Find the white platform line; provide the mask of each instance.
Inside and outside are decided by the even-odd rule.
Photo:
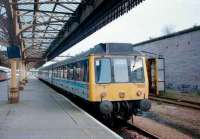
[[[87,116],[92,120],[98,124],[102,127],[107,130],[112,134],[118,139],[123,139],[123,138],[107,127],[100,122],[89,114],[82,109],[78,106],[75,104],[70,100],[62,95],[58,93],[57,94],[62,97],[72,105],[83,113]]]

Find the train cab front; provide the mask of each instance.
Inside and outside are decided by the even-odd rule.
[[[106,114],[112,114],[123,117],[127,117],[136,114],[140,111],[147,111],[151,108],[151,104],[148,98],[148,80],[146,67],[145,58],[141,56],[105,56],[101,57],[96,57],[93,59],[94,63],[94,80],[95,82],[91,94],[91,98],[95,101],[99,101],[99,108],[101,113]]]

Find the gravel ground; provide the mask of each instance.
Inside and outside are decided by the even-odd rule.
[[[200,138],[200,111],[198,110],[193,109],[179,106],[169,104],[161,103],[156,102],[152,101],[152,107],[151,112],[152,112],[160,116],[162,120],[163,119],[166,119],[164,120],[169,121],[167,124],[173,127],[178,129],[178,130],[191,136],[194,138]]]
[[[191,138],[195,138],[200,139],[200,111],[192,109],[174,105],[157,102],[152,101],[152,108],[149,112],[143,113],[142,117],[135,116],[134,119],[134,124],[138,125],[149,131],[154,133],[160,137],[166,139],[175,139]]]
[[[156,135],[162,139],[190,139],[191,137],[185,134],[180,132],[177,130],[168,126],[157,122],[153,120],[142,117],[136,116],[134,116],[134,123],[135,125],[144,129]]]

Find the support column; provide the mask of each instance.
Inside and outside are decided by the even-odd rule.
[[[28,78],[27,74],[28,68],[26,63],[25,66],[25,82],[28,83]]]
[[[17,35],[19,31],[19,26],[17,17],[17,13],[16,9],[17,9],[16,5],[10,5],[9,2],[18,2],[15,0],[6,0],[7,6],[10,6],[10,11],[9,9],[10,16],[9,14],[9,19],[11,22],[9,28],[13,29],[8,32],[13,35],[10,38],[11,42],[10,44],[11,46],[7,48],[8,56],[9,59],[12,59],[10,60],[11,66],[11,74],[10,87],[10,91],[8,97],[9,104],[10,103],[18,103],[19,101],[19,92],[17,84],[16,70],[17,68],[17,59],[21,58],[20,57],[20,51],[18,46],[20,41],[19,39],[20,39]]]
[[[20,71],[19,76],[19,90],[23,90],[24,89],[23,84],[23,73],[22,69],[23,71],[22,66],[22,60],[19,60],[19,73]]]
[[[9,96],[8,100],[9,98],[9,103],[18,103],[19,101],[19,92],[17,84],[16,71],[17,65],[17,61],[13,59],[11,61],[10,59],[11,65],[11,74],[10,87],[10,91]]]
[[[22,61],[22,69],[23,81],[23,85],[25,85],[26,84],[25,79],[25,63],[26,62]]]

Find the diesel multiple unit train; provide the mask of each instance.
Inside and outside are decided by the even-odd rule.
[[[39,79],[47,82],[52,85],[60,88],[78,97],[94,106],[95,109],[101,114],[108,117],[113,117],[113,116],[125,119],[129,118],[131,115],[136,114],[140,111],[148,111],[152,105],[148,99],[149,91],[149,84],[147,68],[146,59],[144,55],[139,52],[133,50],[132,44],[120,43],[107,43],[105,44],[100,44],[89,50],[81,54],[65,60],[39,69]]]
[[[5,67],[0,66],[0,81],[4,81],[10,78],[10,69]]]

